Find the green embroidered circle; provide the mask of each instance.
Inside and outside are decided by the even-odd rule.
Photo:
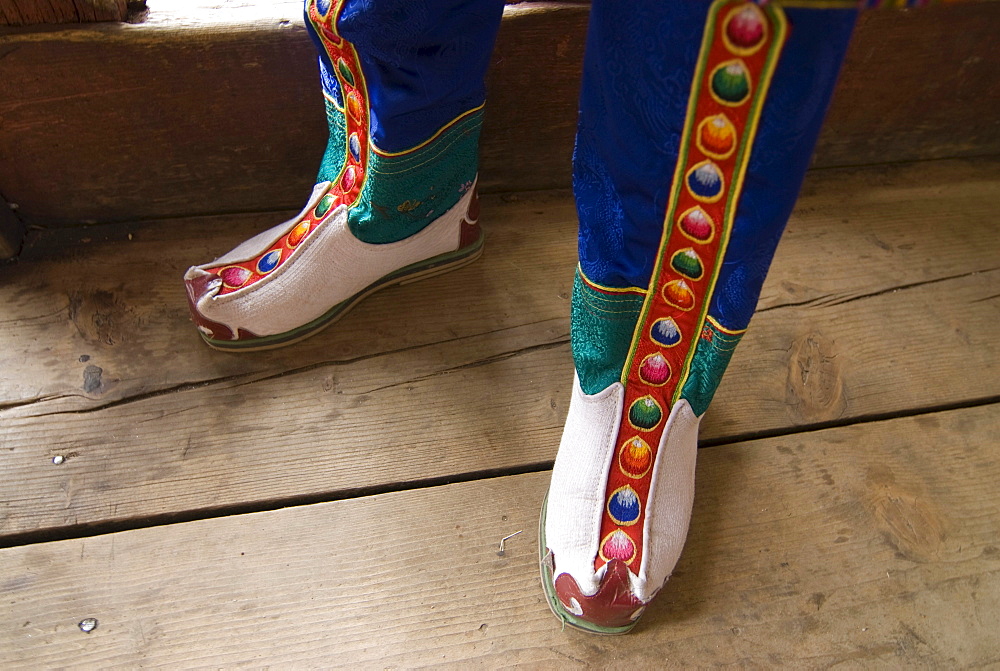
[[[355,79],[345,60],[342,57],[337,63],[339,72],[348,85],[355,86]]]
[[[725,64],[716,69],[711,78],[711,89],[719,98],[728,103],[735,104],[741,103],[749,96],[750,90],[749,77],[745,67],[739,61]]]
[[[695,280],[700,279],[704,271],[703,266],[699,257],[693,249],[688,248],[679,251],[674,254],[671,260],[671,265],[674,270],[680,274],[690,279]]]
[[[636,400],[631,406],[629,412],[629,420],[635,427],[646,430],[654,428],[660,421],[662,417],[662,412],[656,401],[650,396],[645,396]]]
[[[316,217],[323,217],[330,209],[335,199],[332,194],[326,194],[318,203],[315,209],[315,213]]]

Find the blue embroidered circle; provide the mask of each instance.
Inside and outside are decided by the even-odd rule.
[[[609,514],[616,524],[625,526],[635,523],[638,519],[640,515],[640,503],[637,494],[631,487],[626,485],[613,493],[608,502],[607,509]]]
[[[349,140],[349,149],[351,154],[355,161],[360,161],[360,154],[361,150],[360,143],[358,137],[356,133],[351,133]]]
[[[688,173],[687,181],[688,187],[692,194],[702,199],[709,200],[715,200],[721,196],[723,185],[722,173],[714,163],[706,161]]]
[[[660,319],[653,323],[650,334],[652,339],[659,344],[665,347],[672,347],[681,341],[681,335],[673,319],[669,318]]]
[[[257,263],[257,271],[261,274],[266,274],[272,271],[277,266],[281,256],[281,250],[272,250],[263,256]]]

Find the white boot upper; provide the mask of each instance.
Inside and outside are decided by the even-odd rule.
[[[622,383],[615,383],[597,394],[585,395],[575,374],[573,394],[549,489],[544,531],[547,549],[551,551],[554,564],[553,576],[568,572],[586,596],[597,593],[606,565],[595,573],[594,564],[599,550],[601,522],[605,506],[607,481],[615,451],[625,392]],[[667,580],[679,558],[688,530],[693,500],[699,417],[695,416],[688,402],[682,399],[674,405],[663,433],[654,464],[645,517],[641,566],[631,576],[633,595],[647,603]]]
[[[234,335],[241,328],[260,336],[284,333],[320,317],[332,307],[351,297],[385,276],[399,269],[459,249],[462,223],[475,191],[470,188],[454,206],[419,232],[401,241],[383,244],[366,243],[354,237],[348,226],[348,206],[339,206],[316,227],[285,262],[264,278],[248,286],[224,295],[218,295],[221,281],[197,299],[196,308],[205,318],[226,326]],[[190,268],[185,275],[185,281],[209,275],[206,269],[248,260],[266,251],[275,241],[291,230],[325,193],[328,183],[317,184],[305,209],[296,217],[248,240],[213,262]]]

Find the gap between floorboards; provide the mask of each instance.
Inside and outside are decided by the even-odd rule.
[[[0,537],[0,550],[21,546],[100,536],[113,533],[247,514],[274,511],[279,509],[415,490],[481,480],[486,480],[551,470],[553,461],[544,461],[497,469],[488,469],[450,475],[321,493],[311,494],[149,516],[139,518],[36,530]],[[699,449],[710,449],[755,440],[788,436],[867,423],[872,423],[991,405],[1000,405],[1000,395],[956,403],[908,409],[904,411],[858,416],[841,421],[837,420],[768,431],[746,433],[721,439],[699,441]]]

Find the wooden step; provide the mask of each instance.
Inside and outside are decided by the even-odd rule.
[[[0,196],[17,205],[24,224],[54,225],[298,208],[308,192],[325,142],[325,128],[315,69],[316,54],[304,28],[299,0],[212,4],[192,10],[151,7],[147,23],[0,30]],[[1000,153],[1000,138],[994,123],[1000,53],[992,29],[1000,20],[1000,2],[899,12],[873,12],[862,16],[815,160],[820,167]],[[527,2],[507,7],[489,78],[489,109],[483,133],[481,185],[488,191],[518,191],[568,187],[580,68],[588,11],[587,3]]]
[[[259,355],[224,354],[205,348],[188,320],[180,278],[187,264],[209,258],[267,224],[261,216],[203,218],[186,221],[39,232],[20,263],[0,269],[0,368],[0,442],[6,473],[0,481],[0,544],[61,536],[303,502],[546,467],[555,455],[573,374],[568,342],[569,295],[575,258],[575,218],[569,193],[485,198],[486,254],[481,261],[455,273],[379,293],[327,332],[294,347]],[[759,311],[703,425],[702,439],[709,444],[983,402],[1000,396],[996,296],[1000,291],[1000,243],[994,206],[1000,189],[1000,161],[980,159],[812,172],[764,290]]]
[[[805,668],[848,666],[962,668],[994,665],[1000,645],[1000,500],[996,485],[1000,472],[995,443],[1000,431],[1000,405],[990,405],[701,449],[692,530],[676,572],[631,636],[598,637],[560,628],[548,610],[539,585],[535,528],[549,473],[536,473],[0,550],[0,587],[6,626],[0,628],[0,658],[5,668],[156,667],[410,668],[437,665],[452,668],[652,668],[726,665]],[[496,555],[500,537],[523,530],[506,544],[504,557]],[[94,617],[99,626],[87,635],[77,625]]]

